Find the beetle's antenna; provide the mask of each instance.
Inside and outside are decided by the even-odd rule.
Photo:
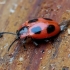
[[[8,34],[17,35],[17,34],[9,32],[0,32],[0,38],[3,37],[3,34]]]
[[[18,39],[15,39],[10,45],[8,49],[8,51],[9,51],[11,47]]]

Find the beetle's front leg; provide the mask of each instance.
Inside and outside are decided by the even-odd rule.
[[[27,50],[26,47],[22,41],[22,45],[25,52]]]
[[[23,45],[24,51],[28,50],[27,49],[25,45]]]
[[[21,41],[23,45],[24,50],[27,50],[25,45],[24,45],[26,42],[27,37],[26,39],[25,37],[25,39]]]

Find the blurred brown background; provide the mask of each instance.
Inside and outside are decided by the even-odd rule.
[[[33,45],[32,41],[27,42],[26,45],[27,51],[24,51],[23,46],[20,44],[18,42],[13,45],[9,52],[7,50],[12,41],[14,40],[15,36],[9,35],[4,35],[4,37],[0,39],[0,70],[70,70],[70,34],[69,36],[67,31],[68,30],[66,30],[57,37],[57,41],[56,39],[53,43],[51,42],[45,44],[41,44],[38,48]],[[0,32],[4,31],[11,32],[16,32],[16,31],[22,23],[23,23],[27,20],[40,17],[51,18],[59,23],[59,24],[64,20],[70,19],[70,0],[0,0]]]

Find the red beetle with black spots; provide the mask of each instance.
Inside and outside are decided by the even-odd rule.
[[[39,19],[35,19],[27,21],[20,26],[20,27],[16,32],[16,34],[8,32],[2,32],[0,33],[0,37],[4,36],[3,35],[3,34],[7,34],[5,33],[10,34],[16,35],[16,38],[9,47],[9,49],[7,50],[9,50],[13,43],[18,40],[22,40],[22,43],[25,43],[27,39],[27,38],[31,38],[31,39],[36,46],[38,45],[36,41],[34,40],[44,40],[45,39],[46,40],[57,35],[61,30],[61,26],[56,22],[51,19],[47,18],[37,18]]]

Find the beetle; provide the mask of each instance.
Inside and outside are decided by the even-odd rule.
[[[2,37],[4,33],[5,34],[9,34],[16,35],[16,39],[12,42],[8,49],[9,52],[9,50],[15,41],[16,42],[18,40],[22,40],[22,43],[25,44],[27,39],[30,38],[31,38],[31,39],[36,46],[38,46],[38,42],[37,44],[36,40],[48,40],[50,38],[55,36],[60,33],[60,31],[64,30],[64,28],[68,25],[61,26],[55,21],[49,18],[37,18],[39,19],[34,19],[27,21],[21,25],[17,31],[15,32],[17,33],[5,32],[0,32],[0,37]],[[70,22],[69,20],[68,22]],[[63,30],[62,28],[63,26]],[[25,46],[24,45],[24,47],[25,47]]]

